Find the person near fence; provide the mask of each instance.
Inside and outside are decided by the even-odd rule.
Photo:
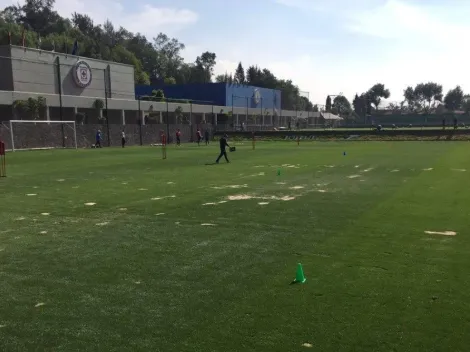
[[[102,137],[101,132],[99,129],[96,133],[95,148],[102,148],[101,143]]]
[[[207,128],[205,131],[205,142],[206,146],[209,145],[209,140],[210,138],[209,131]]]
[[[200,130],[198,127],[196,134],[196,136],[198,145],[199,147],[202,140],[202,135]]]
[[[124,131],[122,131],[122,136],[121,140],[122,148],[124,148],[126,143],[126,136]]]
[[[176,134],[176,138],[177,146],[180,146],[181,144],[181,133],[180,129],[177,129]]]
[[[224,134],[220,139],[220,154],[217,159],[216,162],[218,164],[220,159],[224,156],[227,163],[229,163],[230,162],[227,156],[226,147],[231,147],[228,145],[227,138],[228,138],[227,134]]]

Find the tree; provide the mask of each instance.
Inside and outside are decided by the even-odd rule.
[[[154,39],[153,48],[156,53],[156,59],[153,63],[152,74],[154,77],[162,79],[166,77],[177,77],[177,72],[181,67],[184,62],[180,52],[186,47],[175,38],[169,38],[166,34],[160,33]]]
[[[371,87],[367,93],[367,95],[370,101],[375,107],[376,110],[378,110],[378,105],[379,107],[382,98],[387,99],[390,97],[390,92],[389,90],[385,88],[384,84],[378,83],[379,84],[375,84],[372,88]]]
[[[445,108],[453,112],[462,108],[462,105],[464,101],[464,94],[460,86],[457,86],[456,88],[449,90],[444,99],[444,102]]]
[[[245,84],[245,71],[243,67],[241,62],[240,61],[236,69],[234,77],[234,82],[240,84]]]
[[[316,103],[312,108],[312,112],[319,112],[320,110],[319,111],[319,107]]]
[[[218,83],[227,83],[231,84],[234,83],[234,80],[231,74],[230,75],[226,73],[224,75],[220,75],[216,76],[215,81]]]
[[[164,91],[161,89],[157,89],[159,90],[153,90],[152,93],[152,97],[154,101],[161,101],[165,100],[165,98]]]
[[[406,102],[408,106],[408,110],[411,112],[420,111],[422,107],[421,103],[413,87],[409,86],[404,91],[404,97]]]
[[[417,90],[419,96],[422,96],[423,100],[427,102],[427,106],[425,105],[426,112],[430,112],[435,106],[436,102],[441,102],[443,97],[442,90],[442,85],[432,82],[427,82],[429,83],[420,84],[416,87],[415,91]]]
[[[175,113],[176,123],[182,123],[183,121],[184,115],[183,108],[181,106],[177,106],[174,112]]]
[[[209,52],[205,52],[196,58],[195,67],[197,72],[199,76],[198,78],[200,83],[206,83],[211,82],[214,68],[216,64],[216,54]]]
[[[465,113],[470,113],[470,95],[465,95],[463,98],[462,108]]]
[[[326,112],[331,112],[332,107],[332,103],[331,98],[328,94],[326,101],[326,103],[325,108]]]
[[[333,102],[333,106],[335,107],[337,111],[340,116],[345,116],[350,114],[352,109],[351,110],[351,105],[347,98],[343,95],[339,95],[334,98]]]
[[[255,86],[260,84],[261,80],[261,70],[256,66],[251,66],[247,69],[246,76],[246,82],[250,84]]]
[[[437,103],[442,101],[442,85],[432,82],[427,83],[423,83],[417,84],[414,88],[410,86],[405,89],[404,94],[405,101],[407,102],[410,111],[415,112],[425,111],[424,112],[428,113],[435,109]]]
[[[171,77],[166,77],[164,80],[164,84],[167,85],[175,85],[176,83],[176,82],[175,78]]]

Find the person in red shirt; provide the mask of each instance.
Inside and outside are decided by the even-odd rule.
[[[180,146],[181,142],[181,133],[180,129],[177,129],[176,134],[176,138],[177,146]]]

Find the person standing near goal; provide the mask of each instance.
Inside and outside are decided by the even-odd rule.
[[[99,129],[96,134],[95,148],[102,148],[101,143],[102,138],[101,133],[101,132]]]

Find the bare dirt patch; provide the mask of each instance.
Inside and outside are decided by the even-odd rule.
[[[369,168],[361,171],[364,173],[365,173],[369,172],[373,170],[373,168]]]
[[[109,222],[103,222],[101,223],[97,223],[96,226],[105,226],[109,224]]]
[[[350,175],[352,176],[348,176],[348,178],[353,179],[361,177],[361,175]]]
[[[302,186],[292,186],[294,187],[289,187],[289,189],[294,190],[304,189],[306,187]]]
[[[425,168],[427,169],[423,169],[423,171],[431,171],[434,169],[432,168]]]
[[[399,171],[401,170],[395,169],[390,171],[392,173],[400,172]]]
[[[26,194],[26,196],[33,197],[33,196],[37,196],[37,194],[29,193],[31,194]]]
[[[210,187],[213,189],[235,189],[248,188],[248,185],[246,184],[242,184],[244,185],[234,185],[218,186]]]
[[[84,204],[86,206],[93,206],[97,204],[93,202],[89,202]]]
[[[464,169],[452,169],[452,171],[462,172],[466,172],[468,170]]]
[[[201,226],[217,226],[215,224],[209,223],[202,223]]]
[[[230,201],[245,200],[253,199],[255,197],[245,194],[241,194],[239,195],[233,195],[228,197],[228,198]]]
[[[40,302],[36,304],[35,307],[36,308],[46,305],[44,304],[46,303]]]
[[[267,205],[270,203],[268,202],[259,202],[258,205],[265,206],[263,205]]]
[[[453,231],[442,231],[444,232],[436,231],[425,231],[426,234],[433,235],[451,236],[455,236],[457,233]]]

